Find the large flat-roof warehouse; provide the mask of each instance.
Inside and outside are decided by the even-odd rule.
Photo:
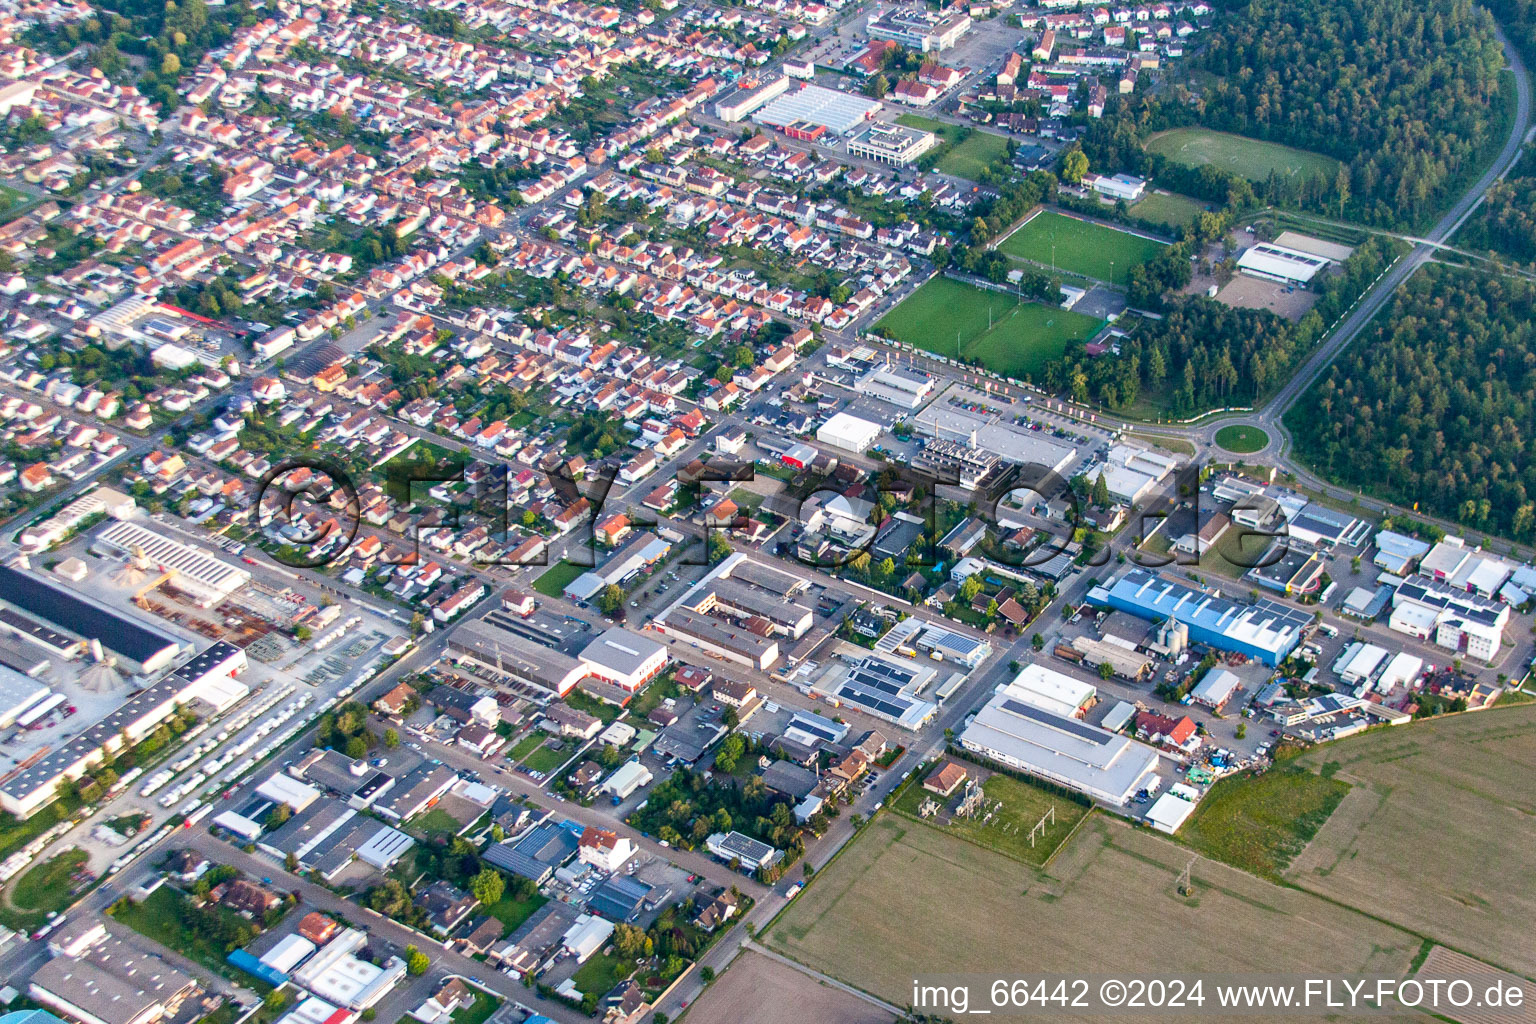
[[[1089,590],[1088,601],[1095,606],[1115,608],[1154,622],[1172,618],[1188,626],[1190,639],[1253,657],[1274,668],[1299,644],[1302,631],[1312,620],[1306,612],[1265,598],[1249,606],[1213,595],[1143,569],[1132,569],[1121,577]]]
[[[800,122],[824,127],[828,131],[845,135],[876,115],[883,107],[879,101],[814,85],[807,84],[798,90],[774,98],[752,116],[755,121],[773,127],[782,128]]]
[[[250,572],[226,562],[198,548],[177,541],[132,522],[118,521],[99,530],[90,543],[93,549],[120,556],[136,557],[140,552],[163,571],[174,573],[171,582],[176,588],[191,595],[203,607],[212,607],[251,581]]]
[[[986,703],[960,736],[961,745],[979,755],[1063,785],[1096,799],[1119,806],[1129,801],[1146,775],[1154,770],[1159,755],[1152,748],[1128,738],[1045,709],[1011,696],[1005,687]]]
[[[585,667],[579,659],[507,629],[486,618],[465,621],[454,629],[447,641],[448,653],[455,659],[468,658],[506,677],[507,684],[520,684],[531,689],[531,696],[564,696],[585,673]]]
[[[142,952],[115,938],[108,936],[98,922],[68,946],[77,955],[57,955],[43,963],[31,976],[28,993],[40,1003],[88,1024],[152,1024],[175,1014],[183,1001],[196,990],[196,981],[154,954]]]
[[[698,614],[687,608],[679,608],[669,613],[664,626],[658,621],[658,629],[726,658],[764,671],[778,661],[779,653],[778,642],[708,615]]]
[[[1287,284],[1307,284],[1319,272],[1328,266],[1331,261],[1319,256],[1271,243],[1259,243],[1251,247],[1240,256],[1237,263],[1239,270],[1254,276]]]
[[[812,685],[814,690],[906,729],[916,730],[927,724],[937,710],[937,704],[918,696],[938,674],[932,667],[904,659],[899,661],[869,653],[864,657],[840,659],[828,666]]]
[[[960,442],[970,447],[993,453],[1004,462],[1025,466],[1040,466],[1051,472],[1064,473],[1078,457],[1077,447],[1054,439],[1043,433],[1026,429],[990,416],[975,415],[940,399],[930,402],[913,420],[919,431],[934,438]],[[965,391],[951,388],[946,394],[952,397],[968,398]],[[984,398],[978,393],[974,393],[977,399]]]
[[[814,622],[814,612],[792,600],[809,585],[807,581],[749,559],[739,552],[728,557],[651,622],[656,631],[672,636],[733,661],[764,671],[777,662],[781,654],[778,636],[791,640],[804,636]]]
[[[579,658],[587,667],[587,676],[598,678],[633,693],[655,676],[666,666],[668,659],[667,648],[653,640],[621,627],[612,627],[602,633],[581,651]]]
[[[195,661],[131,696],[107,716],[63,744],[0,782],[0,808],[24,819],[58,797],[58,782],[64,778],[78,778],[106,755],[121,748],[124,736],[130,744],[137,742],[174,713],[176,707],[201,698],[221,713],[249,693],[249,687],[231,677],[247,665],[244,652],[221,641],[213,646]]]
[[[0,729],[7,728],[30,711],[43,706],[51,691],[49,686],[6,666],[0,665]]]
[[[529,696],[541,700],[567,694],[577,683],[590,677],[632,693],[658,674],[668,662],[665,647],[630,630],[614,627],[599,635],[573,657],[551,643],[542,643],[528,624],[496,609],[482,617],[464,622],[454,630],[446,643],[451,656],[457,660],[470,659],[493,674],[493,681],[512,690],[526,689]]]
[[[134,671],[152,674],[175,659],[182,648],[171,636],[123,616],[30,573],[0,565],[0,599],[22,614],[5,616],[3,622],[15,634],[61,653],[79,653],[59,650],[61,634],[46,627],[50,625],[73,635],[61,637],[65,648],[81,640],[97,640],[107,650],[119,656]],[[26,616],[34,616],[44,622],[26,622]]]

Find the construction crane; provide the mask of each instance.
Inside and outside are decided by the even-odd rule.
[[[135,604],[142,609],[147,609],[148,605],[146,597],[148,593],[154,590],[177,575],[178,571],[173,568],[163,569],[160,574],[136,591],[132,599]]]

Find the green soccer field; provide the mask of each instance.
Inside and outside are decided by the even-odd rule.
[[[1091,337],[1101,326],[1100,320],[1058,308],[1022,301],[1015,295],[987,290],[947,278],[932,278],[878,322],[877,327],[894,339],[942,356],[980,359],[987,368],[1007,376],[1020,377],[1036,374],[1051,360],[1060,357],[1069,342]]]
[[[1148,152],[1162,155],[1179,164],[1190,167],[1209,165],[1256,182],[1263,182],[1273,170],[1286,177],[1335,176],[1340,163],[1332,157],[1278,144],[1200,128],[1188,127],[1174,129],[1151,136],[1145,146]]]
[[[1046,210],[1032,218],[1004,240],[998,247],[1004,254],[1041,265],[1120,285],[1127,284],[1132,268],[1153,258],[1164,248],[1164,243],[1105,226]]]

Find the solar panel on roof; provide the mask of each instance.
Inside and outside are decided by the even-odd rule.
[[[845,690],[839,695],[844,699],[864,707],[876,710],[895,719],[900,719],[908,709],[874,697]]]
[[[790,724],[803,731],[820,737],[830,742],[836,742],[836,732],[802,715],[795,715]]]
[[[1116,737],[1072,719],[1052,714],[1042,709],[1011,699],[1002,702],[1001,707],[1011,712],[1041,724],[1073,735],[1088,742],[1101,746],[1115,740]]]
[[[6,567],[0,567],[0,591],[6,599],[23,610],[65,627],[86,638],[99,639],[104,647],[135,661],[144,662],[174,645],[175,641],[165,634],[90,603],[37,577]]]
[[[887,693],[894,694],[900,693],[902,689],[901,685],[886,678],[881,678],[878,674],[857,670],[849,675],[848,680],[870,688],[878,689]]]
[[[943,648],[961,653],[968,653],[975,650],[979,646],[978,642],[955,633],[945,631],[939,639],[933,642],[934,646]]]
[[[911,708],[911,702],[902,700],[895,694],[889,695],[898,699],[889,699],[881,692],[873,692],[846,684],[839,691],[839,696],[870,707],[878,707],[885,712],[899,718]]]

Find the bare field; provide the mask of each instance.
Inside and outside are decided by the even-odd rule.
[[[1287,290],[1285,286],[1272,281],[1262,280],[1238,274],[1216,294],[1216,300],[1232,307],[1267,310],[1293,322],[1299,321],[1316,303],[1319,297],[1316,293],[1306,289]]]
[[[1523,1004],[1518,1007],[1469,1007],[1452,1010],[1450,1018],[1462,1024],[1536,1024],[1536,984],[1505,972],[1499,972],[1475,959],[1437,945],[1430,952],[1424,963],[1414,977],[1418,979],[1464,979],[1472,984],[1474,992],[1483,992],[1496,979],[1506,991],[1517,987],[1523,994]]]
[[[995,972],[1006,978],[1022,972],[1066,974],[1311,971],[1402,976],[1422,942],[1406,932],[1300,891],[1278,886],[1203,858],[1194,868],[1194,896],[1180,896],[1176,879],[1190,859],[1189,851],[1146,832],[1101,818],[1090,821],[1066,846],[1045,874],[917,823],[886,815],[876,820],[789,908],[765,938],[775,949],[899,1005],[908,1004],[914,975]],[[1051,1019],[1071,1019],[1055,1008]]]
[[[892,1016],[863,999],[819,982],[786,965],[755,952],[743,951],[686,1013],[687,1024],[804,1024],[808,1022],[837,1022],[841,1024],[892,1024]]]
[[[1536,706],[1527,705],[1384,729],[1306,753],[1297,762],[1313,770],[1326,771],[1355,787],[1284,876],[1294,883],[1438,939],[1496,965],[1529,976],[1536,972],[1536,945],[1530,941],[1530,922],[1536,915],[1536,890],[1529,885],[1528,859],[1536,844],[1536,793],[1528,784],[1536,764]]]

